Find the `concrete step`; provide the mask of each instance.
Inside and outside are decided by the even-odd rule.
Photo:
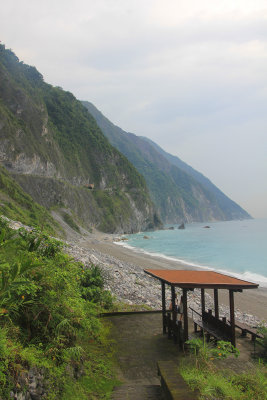
[[[115,387],[111,396],[111,400],[163,400],[161,389],[160,385],[151,385],[129,384],[125,384],[120,386]]]

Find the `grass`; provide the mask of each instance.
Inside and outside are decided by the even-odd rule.
[[[141,305],[135,304],[129,304],[121,302],[113,302],[112,309],[111,308],[110,312],[126,312],[145,311],[151,311],[152,309],[152,308],[145,304],[139,304]]]
[[[200,393],[200,400],[266,400],[267,398],[267,367],[261,362],[254,364],[254,367],[248,371],[240,373],[236,372],[229,368],[222,367],[220,359],[228,357],[232,357],[230,351],[223,352],[220,347],[211,347],[204,343],[203,347],[198,347],[198,352],[194,346],[194,351],[192,355],[183,359],[180,364],[180,373],[188,384],[193,390],[197,389]],[[228,364],[231,365],[230,359]]]
[[[263,400],[267,399],[267,378],[266,367],[255,367],[254,372],[238,374],[228,370],[219,370],[210,364],[211,369],[210,370],[198,368],[188,362],[184,362],[180,368],[180,372],[185,380],[192,389],[198,389],[200,392],[200,399],[205,399],[218,400],[222,399],[235,400]]]
[[[71,215],[63,211],[62,210],[61,216],[62,214],[63,219],[72,229],[78,233],[80,233],[80,229],[79,227],[73,219]]]
[[[105,333],[100,347],[98,343],[90,341],[84,346],[86,353],[90,355],[88,361],[84,363],[84,374],[78,378],[75,382],[73,380],[66,382],[62,396],[62,399],[67,400],[71,400],[104,399],[109,399],[111,393],[115,385],[119,384],[119,382],[116,378],[114,372],[114,344],[109,338],[109,326],[105,325]]]

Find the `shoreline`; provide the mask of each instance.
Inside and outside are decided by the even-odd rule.
[[[145,285],[148,291],[147,285],[153,286],[151,277],[147,282],[147,275],[142,271],[145,269],[198,269],[197,267],[187,266],[177,261],[163,258],[159,256],[143,253],[113,242],[118,235],[110,235],[99,232],[94,233],[82,238],[76,242],[78,246],[92,253],[99,260],[103,255],[106,262],[114,263],[120,268],[112,272],[110,267],[110,272],[116,275],[119,271],[122,279],[127,279],[121,275],[131,275],[134,273],[128,269],[130,265],[137,273],[143,273],[137,278],[141,281],[134,286],[141,286],[142,280],[146,281]],[[237,319],[242,320],[252,325],[261,321],[267,322],[267,288],[259,288],[245,290],[241,293],[235,293],[235,307]],[[219,302],[222,314],[228,313],[229,303],[229,295],[227,290],[219,290]],[[161,291],[159,283],[158,288],[154,290],[154,296],[158,297],[160,302],[157,301],[161,308]],[[207,291],[210,295],[208,301],[208,306],[213,307],[213,298],[212,291]],[[195,290],[195,294],[192,295],[194,301],[199,302],[197,290]],[[114,288],[110,287],[112,293]],[[120,281],[116,282],[119,286]],[[131,302],[133,300],[127,299]]]
[[[90,233],[82,228],[82,234],[79,234],[73,230],[64,222],[60,221],[64,227],[67,237],[65,241],[64,251],[70,255],[74,260],[80,262],[89,268],[91,264],[98,265],[102,271],[105,284],[105,289],[109,290],[116,299],[126,304],[147,306],[151,309],[161,309],[161,285],[159,281],[153,278],[144,272],[144,269],[199,269],[184,265],[180,262],[174,260],[162,258],[158,256],[140,252],[114,243],[118,235],[101,233],[97,231]],[[263,324],[267,327],[267,289],[265,288],[245,290],[243,293],[235,293],[235,316],[238,321],[246,323],[251,326],[257,327]],[[229,318],[229,296],[227,290],[219,290],[219,316]],[[188,293],[188,305],[197,310],[201,310],[200,288]],[[206,309],[214,309],[213,291],[205,290]],[[30,231],[30,228],[17,221],[13,221],[6,218],[11,228],[17,230],[22,227]],[[166,306],[168,307],[171,297],[170,289],[166,291]],[[177,294],[181,296],[182,290],[177,288]]]
[[[261,285],[260,288],[267,291],[267,277],[250,271],[246,271],[245,273],[231,271],[223,268],[215,268],[211,266],[205,265],[196,264],[195,262],[190,262],[179,258],[174,256],[167,256],[167,255],[155,252],[150,252],[141,248],[136,247],[129,245],[127,241],[121,240],[114,240],[113,243],[120,246],[130,250],[136,254],[141,254],[146,255],[149,257],[153,257],[157,258],[163,262],[161,263],[172,261],[179,265],[179,268],[187,270],[187,269],[196,270],[204,270],[202,271],[209,270],[214,271],[222,274],[231,276],[238,279],[254,283]]]

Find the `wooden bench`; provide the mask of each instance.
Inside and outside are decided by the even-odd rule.
[[[193,317],[194,327],[194,331],[198,333],[198,326],[203,333],[203,331],[207,333],[207,340],[209,341],[211,336],[217,340],[231,341],[232,335],[231,326],[225,321],[215,318],[212,314],[210,310],[209,312],[203,311],[202,315],[195,310],[190,307],[193,312],[198,315],[199,318]]]
[[[258,338],[263,339],[264,337],[261,333],[257,332],[257,330],[244,323],[238,322],[236,322],[235,325],[235,327],[241,330],[241,336],[245,337],[247,334],[247,333],[251,334],[251,340],[254,341]]]
[[[194,321],[195,332],[198,332],[197,327],[197,326],[200,327],[200,330],[206,332],[207,335],[206,335],[208,342],[210,339],[210,337],[212,337],[217,340],[230,341],[231,341],[231,336],[224,333],[219,329],[211,325],[201,321]]]
[[[166,400],[197,400],[199,393],[198,391],[192,391],[183,378],[179,372],[178,368],[178,364],[173,361],[158,361],[157,365],[158,367],[158,374],[161,379],[161,385],[162,391]]]

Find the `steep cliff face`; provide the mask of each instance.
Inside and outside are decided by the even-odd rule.
[[[110,232],[129,232],[154,227],[157,220],[154,207],[150,199],[144,178],[136,170],[125,157],[108,142],[93,118],[79,101],[70,93],[45,83],[40,73],[35,68],[21,63],[11,51],[0,44],[0,161],[8,170],[27,193],[30,193],[34,200],[47,207],[56,207],[60,209],[68,209],[76,220],[87,228],[94,227]]]
[[[103,132],[114,146],[126,156],[137,169],[144,176],[152,198],[163,221],[167,223],[218,220],[225,220],[250,218],[249,214],[226,196],[204,176],[186,164],[176,157],[172,156],[165,152],[157,145],[146,138],[140,137],[128,132],[124,131],[110,122],[94,105],[88,102],[82,102],[94,117]]]
[[[58,233],[56,234],[62,235],[63,233],[58,224],[53,219],[49,213],[45,208],[33,201],[33,198],[28,194],[24,192],[20,186],[10,175],[4,167],[0,166],[0,214],[13,220],[22,222],[24,224],[34,227],[39,227],[52,234]]]

